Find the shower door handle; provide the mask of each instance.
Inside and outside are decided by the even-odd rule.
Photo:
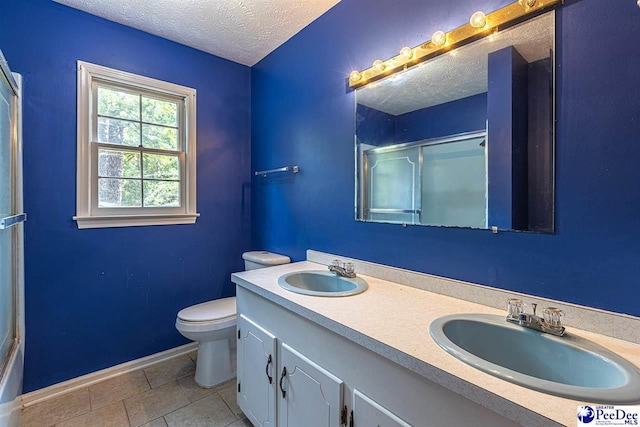
[[[23,213],[19,214],[3,218],[0,219],[0,229],[7,229],[18,224],[26,221],[27,217],[26,213]]]

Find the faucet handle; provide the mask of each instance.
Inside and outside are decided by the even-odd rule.
[[[554,328],[559,329],[563,327],[563,318],[565,314],[561,309],[554,307],[546,307],[543,311],[545,323],[547,323],[550,327]]]
[[[338,259],[334,259],[332,262],[332,266],[335,267],[342,268],[342,262]]]
[[[344,265],[345,272],[348,274],[354,274],[355,272],[355,267],[353,263],[351,262],[346,262]]]
[[[507,306],[508,316],[506,317],[513,319],[518,319],[520,315],[524,312],[524,304],[522,300],[516,298],[512,298],[507,301]]]

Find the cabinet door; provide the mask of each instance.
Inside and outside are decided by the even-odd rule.
[[[354,390],[353,403],[354,427],[411,427],[411,425],[405,422],[397,416],[368,397],[357,390]]]
[[[280,350],[280,366],[279,387],[277,391],[279,404],[278,427],[340,427],[341,406],[343,399],[343,382],[339,379],[310,360],[298,353],[286,344],[282,343]]]
[[[255,427],[275,427],[276,403],[275,398],[276,384],[275,369],[276,343],[275,336],[268,332],[242,314],[238,318],[238,331],[239,337],[237,349],[237,370],[238,392],[237,401],[239,406]]]

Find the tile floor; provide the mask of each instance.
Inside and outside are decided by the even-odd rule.
[[[211,389],[204,389],[196,385],[194,379],[196,352],[189,355],[184,355],[156,365],[119,376],[25,408],[22,413],[22,427],[201,427],[252,427],[251,423],[247,420],[236,403],[236,381],[233,380]]]

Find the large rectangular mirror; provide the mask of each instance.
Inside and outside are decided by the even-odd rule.
[[[366,221],[454,227],[491,228],[551,233],[554,229],[554,72],[555,11],[544,14],[451,51],[404,71],[356,89],[356,219]]]

